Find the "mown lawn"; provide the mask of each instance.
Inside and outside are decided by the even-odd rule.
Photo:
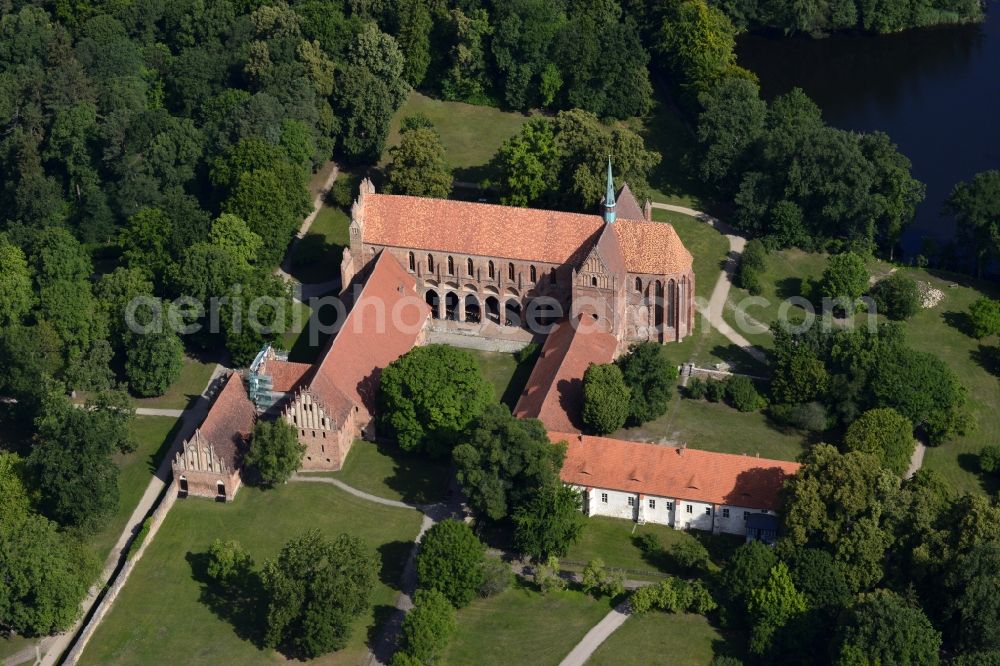
[[[695,539],[690,533],[663,525],[648,523],[641,525],[633,521],[600,516],[587,518],[580,540],[570,548],[562,562],[568,569],[578,569],[592,559],[599,558],[609,567],[629,570],[626,577],[633,579],[661,579],[656,573],[671,573],[663,556],[648,558],[636,544],[636,538],[646,533],[655,535],[663,548],[669,548],[672,544]]]
[[[533,355],[519,363],[511,353],[485,351],[468,349],[467,352],[471,354],[479,366],[485,378],[493,385],[495,397],[513,410],[529,378],[538,354]]]
[[[128,520],[145,491],[155,471],[169,450],[176,435],[180,420],[172,417],[136,416],[132,425],[132,434],[138,444],[137,449],[130,454],[115,454],[114,459],[120,470],[118,482],[119,492],[119,507],[114,516],[104,528],[87,539],[87,544],[102,566],[118,539]]]
[[[418,113],[426,115],[433,123],[441,138],[448,164],[455,172],[456,180],[478,182],[489,175],[488,164],[503,142],[518,132],[531,116],[519,113],[502,111],[497,108],[437,100],[413,91],[392,119],[390,132],[381,164],[388,163],[388,149],[399,144],[399,129],[402,118]]]
[[[706,666],[721,649],[725,641],[719,630],[710,624],[704,616],[692,614],[671,614],[653,611],[639,616],[632,616],[601,645],[587,662],[588,666],[645,666],[656,661],[650,656],[657,655],[672,666]]]
[[[336,478],[357,489],[385,498],[419,504],[433,503],[445,499],[451,479],[451,460],[431,461],[424,455],[409,455],[399,450],[397,446],[390,444],[378,444],[364,440],[355,440],[342,469],[336,472],[323,472],[318,475]]]
[[[579,641],[612,608],[606,600],[597,601],[579,591],[565,590],[543,595],[525,584],[517,584],[495,597],[475,600],[471,605],[457,612],[457,630],[438,663],[448,666],[507,666],[515,664],[530,664],[534,666],[554,666],[560,663]]]
[[[795,249],[791,249],[768,253],[766,268],[761,278],[762,292],[757,298],[763,298],[767,302],[752,300],[749,292],[734,285],[730,292],[724,315],[726,322],[755,345],[771,348],[774,339],[767,328],[778,319],[782,311],[782,304],[788,299],[801,296],[803,284],[811,279],[819,281],[826,266],[827,255],[819,253],[809,253]],[[786,308],[786,315],[789,321],[801,322],[805,312],[799,305],[789,304]],[[743,309],[747,316],[747,327],[738,320],[736,313],[737,308]]]
[[[138,407],[167,409],[186,409],[198,399],[207,386],[215,367],[215,362],[206,362],[185,356],[181,373],[178,379],[172,384],[164,395],[158,397],[135,399],[134,404]]]
[[[27,638],[16,636],[6,636],[0,635],[0,660],[5,659],[34,644],[38,639]],[[26,662],[31,664],[34,660],[33,656]]]
[[[210,605],[205,595],[204,555],[215,538],[239,540],[250,551],[258,565],[277,554],[286,541],[316,527],[331,539],[344,532],[358,537],[382,556],[383,569],[371,612],[358,616],[347,648],[315,663],[354,666],[362,662],[371,629],[388,615],[394,600],[402,567],[420,526],[419,512],[382,506],[353,497],[329,485],[292,482],[265,492],[245,486],[233,502],[226,505],[195,498],[178,500],[83,655],[81,664],[149,664],[182,661],[186,664],[273,664],[284,659],[270,649],[257,647],[251,637],[259,635],[259,626],[251,620],[239,621],[236,627],[228,618],[239,610],[223,600]]]
[[[322,205],[307,234],[296,243],[290,258],[290,274],[299,281],[306,284],[325,282],[339,277],[343,250],[349,243],[348,230],[350,223],[350,217],[348,213],[336,206]]]
[[[968,434],[938,447],[928,448],[924,460],[924,467],[938,471],[955,491],[993,494],[1000,490],[1000,480],[990,475],[980,473],[978,466],[978,455],[983,446],[997,444],[1000,433],[1000,366],[996,351],[1000,342],[996,337],[981,342],[964,333],[964,316],[971,304],[985,293],[996,299],[999,295],[994,287],[967,277],[915,269],[904,269],[907,274],[918,280],[928,282],[944,294],[943,300],[934,308],[922,310],[906,323],[907,341],[916,349],[935,354],[949,365],[969,391],[970,403],[977,421],[977,428]]]
[[[623,429],[616,432],[615,437],[639,441],[684,443],[692,448],[782,460],[796,460],[805,447],[807,441],[799,432],[779,429],[768,421],[764,414],[759,412],[743,413],[722,403],[713,403],[703,400],[692,400],[675,395],[667,414],[640,427]]]

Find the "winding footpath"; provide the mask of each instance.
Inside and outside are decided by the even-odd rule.
[[[746,338],[732,328],[724,319],[724,313],[739,259],[746,245],[746,238],[738,234],[731,226],[704,212],[678,205],[651,202],[653,208],[674,212],[693,217],[710,225],[724,235],[729,244],[729,250],[725,264],[716,283],[707,305],[696,302],[696,307],[706,320],[724,336],[756,360],[764,364],[768,361],[763,350],[749,342]]]

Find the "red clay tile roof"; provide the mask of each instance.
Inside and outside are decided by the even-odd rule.
[[[231,373],[226,379],[222,389],[218,393],[199,429],[202,437],[213,446],[217,456],[224,460],[231,470],[237,469],[241,453],[240,449],[253,431],[256,418],[256,410],[249,398],[242,377],[237,373]]]
[[[343,324],[331,342],[317,368],[309,388],[330,412],[342,410],[344,398],[373,412],[381,370],[411,349],[416,344],[431,309],[415,292],[415,280],[389,252],[381,252]]]
[[[599,488],[748,508],[779,510],[781,505],[779,492],[786,478],[794,474],[800,467],[798,463],[661,445],[550,431],[549,436],[552,442],[566,441],[569,446],[560,477],[567,483],[584,487]]]
[[[313,368],[313,364],[286,361],[271,358],[267,360],[264,370],[264,374],[269,375],[272,381],[272,390],[276,392],[288,393],[293,391],[302,384],[307,383],[309,373]]]
[[[613,359],[617,344],[616,338],[612,335],[584,325],[573,325],[570,320],[562,320],[548,335],[525,388],[514,410],[514,415],[523,418],[539,418],[548,429],[568,432],[581,430],[582,390],[582,377],[590,363],[608,363]]]
[[[645,220],[645,215],[643,209],[625,182],[616,195],[616,216],[623,219],[640,220]]]
[[[649,222],[625,219],[618,219],[614,224],[618,234],[622,252],[629,272],[662,275],[687,272],[692,268],[693,258],[670,223]]]
[[[370,244],[558,264],[579,265],[588,254],[604,224],[602,216],[429,198],[369,193],[363,196],[364,241]],[[620,214],[614,226],[619,235],[627,271],[639,273],[671,274],[686,272],[691,268],[692,258],[670,224],[643,222],[641,213],[638,220],[625,220]]]

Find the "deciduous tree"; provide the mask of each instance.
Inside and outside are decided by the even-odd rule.
[[[580,499],[579,492],[559,481],[555,481],[545,485],[539,489],[536,495],[516,509],[514,515],[515,531],[514,540],[517,550],[538,559],[550,556],[563,556],[571,545],[579,539],[583,529],[585,518],[580,510]]]
[[[886,468],[901,476],[907,471],[914,448],[914,441],[911,422],[892,408],[879,408],[865,412],[860,418],[850,425],[845,435],[844,446],[847,451],[859,451],[873,455]]]
[[[311,530],[285,544],[278,557],[264,564],[261,577],[267,602],[265,642],[270,647],[279,647],[291,655],[312,658],[343,648],[349,639],[357,617],[368,611],[381,567],[378,554],[371,551],[358,537],[342,534],[332,540],[325,539],[318,530]]]
[[[591,364],[584,373],[583,382],[583,400],[582,418],[585,425],[591,430],[599,434],[611,433],[624,425],[629,414],[631,403],[631,391],[625,382],[620,369],[615,364]]]
[[[878,590],[860,596],[857,603],[844,615],[836,631],[834,642],[834,663],[840,666],[863,663],[903,663],[924,666],[934,666],[940,662],[941,635],[932,625],[920,608],[909,605],[896,594],[887,590]]]
[[[261,420],[255,426],[250,445],[243,463],[253,471],[264,485],[271,486],[287,481],[300,467],[306,446],[299,442],[296,428],[280,418],[273,421]]]
[[[670,363],[662,353],[662,346],[655,343],[644,342],[632,346],[629,351],[614,362],[621,371],[625,383],[630,390],[630,400],[627,424],[638,425],[662,416],[666,412],[678,374],[676,366]]]
[[[403,132],[398,146],[389,149],[390,161],[386,168],[386,191],[392,193],[424,197],[447,198],[451,190],[453,177],[445,161],[445,152],[438,133],[434,129],[422,128],[414,128]]]
[[[381,374],[379,397],[379,420],[384,433],[396,440],[402,449],[408,451],[425,451],[434,456],[447,455],[455,445],[461,432],[481,414],[493,399],[493,387],[486,381],[471,355],[459,349],[443,345],[428,345],[415,348],[387,367]]]
[[[448,519],[436,524],[427,531],[421,540],[416,562],[420,587],[439,591],[456,607],[466,606],[476,596],[483,581],[483,565],[485,554],[485,546],[473,533],[468,524],[458,520]]]

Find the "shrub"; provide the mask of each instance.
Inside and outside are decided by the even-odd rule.
[[[988,445],[981,450],[979,458],[979,465],[982,471],[990,473],[1000,472],[1000,446],[996,445]]]
[[[808,403],[794,404],[785,404],[773,405],[769,407],[769,413],[772,419],[778,423],[809,432],[822,432],[830,426],[830,418],[826,407],[821,402],[813,401]]]
[[[533,578],[535,583],[543,594],[547,594],[552,591],[565,589],[567,583],[559,574],[560,569],[559,560],[554,556],[549,556],[546,560],[535,565]]]
[[[636,589],[630,596],[629,604],[634,614],[641,614],[655,609],[673,613],[689,611],[703,614],[715,609],[717,605],[708,591],[700,581],[685,581],[681,579],[670,577],[656,584]]]
[[[744,375],[733,375],[725,383],[725,394],[727,399],[732,406],[742,412],[748,412],[760,409],[763,405],[763,400],[750,378]]]
[[[131,560],[135,556],[150,532],[152,516],[145,518],[142,524],[139,531],[129,546],[126,557],[127,560]],[[210,566],[209,574],[211,575],[211,564]]]
[[[711,402],[720,402],[724,401],[726,394],[726,386],[724,382],[710,379],[706,381],[705,390],[705,397]]]
[[[1000,301],[984,297],[974,302],[970,307],[968,314],[970,332],[973,338],[982,339],[1000,332]]]
[[[879,312],[894,320],[905,320],[917,313],[920,307],[920,297],[916,282],[900,272],[896,271],[877,283],[871,290],[871,295],[877,305]]]
[[[706,383],[703,379],[696,377],[690,377],[684,391],[686,398],[699,400],[706,398],[707,387]]]
[[[479,588],[479,595],[484,598],[494,596],[504,591],[509,586],[513,579],[513,573],[509,565],[500,559],[493,557],[486,557],[483,563],[483,581]]]
[[[743,666],[743,662],[737,658],[729,656],[717,655],[712,660],[709,666]]]
[[[538,343],[529,343],[529,344],[517,351],[513,355],[516,362],[520,364],[532,358],[538,351],[540,347]]]
[[[622,574],[607,571],[603,562],[600,558],[589,561],[582,574],[582,587],[584,591],[595,596],[603,595],[611,597],[616,597],[624,592],[624,582]]]
[[[662,354],[663,346],[657,343],[643,342],[632,346],[627,354],[620,357],[615,363],[621,371],[625,384],[630,388],[630,404],[627,424],[631,426],[640,425],[659,417],[666,413],[678,374],[677,368]]]
[[[693,538],[687,538],[673,544],[669,549],[669,554],[676,566],[683,571],[695,573],[694,572],[707,570],[710,563],[710,558],[707,549],[699,542]]]
[[[765,271],[767,251],[761,240],[754,239],[749,241],[743,251],[735,282],[737,286],[747,290],[753,295],[759,295],[762,290],[760,275]]]
[[[661,546],[660,540],[652,533],[646,532],[635,538],[636,546],[644,553],[648,555],[658,552],[660,550]]]

